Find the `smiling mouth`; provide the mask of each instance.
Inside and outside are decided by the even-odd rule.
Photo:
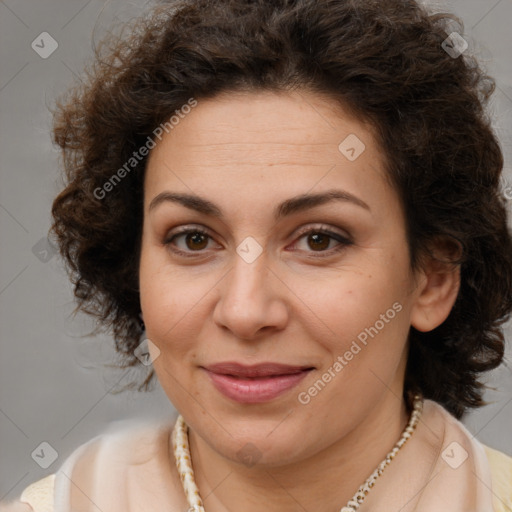
[[[289,391],[299,384],[314,368],[310,366],[295,366],[272,363],[264,363],[257,365],[248,366],[237,363],[220,363],[206,367],[200,367],[208,374],[210,381],[221,394],[233,401],[247,404],[268,402],[275,399]]]
[[[226,376],[234,378],[234,379],[243,380],[255,381],[267,379],[278,378],[289,375],[295,375],[308,370],[301,370],[301,371],[288,374],[269,375],[267,376],[254,376],[256,377],[243,376],[227,374],[222,374]]]
[[[240,378],[253,378],[274,377],[286,375],[296,374],[306,370],[315,369],[311,366],[286,365],[279,363],[266,362],[253,365],[246,365],[235,362],[224,362],[214,364],[204,367],[206,370],[216,374],[225,375]]]

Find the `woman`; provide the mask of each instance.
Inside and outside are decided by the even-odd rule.
[[[44,510],[301,511],[504,511],[512,508],[512,459],[476,441],[459,421],[466,410],[483,405],[480,373],[498,367],[504,356],[503,325],[512,310],[512,243],[499,184],[504,160],[484,110],[494,84],[466,54],[462,36],[449,30],[448,17],[430,15],[412,0],[224,1],[193,0],[167,3],[133,27],[129,38],[115,43],[99,57],[87,83],[74,91],[56,112],[55,139],[63,151],[67,185],[53,204],[54,232],[69,267],[80,307],[111,328],[128,365],[140,364],[147,350],[158,380],[180,415],[176,423],[146,424],[105,434],[78,448],[57,472],[26,489],[17,505],[25,510]]]

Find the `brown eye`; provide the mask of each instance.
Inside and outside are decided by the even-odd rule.
[[[199,250],[203,249],[207,246],[208,242],[208,236],[198,232],[192,232],[194,233],[189,233],[185,235],[185,242],[188,249],[195,250]]]
[[[310,248],[316,251],[318,250],[322,251],[328,248],[332,237],[321,233],[313,233],[308,236],[307,241]]]
[[[332,231],[325,226],[307,229],[300,231],[299,236],[294,244],[293,250],[308,253],[312,257],[326,257],[331,256],[345,249],[353,243],[348,236]]]
[[[208,249],[208,243],[213,240],[208,233],[198,228],[183,229],[181,232],[169,235],[164,241],[164,245],[177,254],[189,256],[195,253],[201,253],[203,250]]]

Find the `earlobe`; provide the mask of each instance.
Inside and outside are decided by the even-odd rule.
[[[451,263],[442,262],[432,259],[422,272],[421,279],[418,280],[417,297],[411,312],[411,325],[420,332],[427,332],[433,330],[444,322],[449,315],[456,300],[460,286],[460,265]]]

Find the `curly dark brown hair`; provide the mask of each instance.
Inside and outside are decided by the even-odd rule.
[[[386,159],[387,171],[403,202],[412,268],[417,268],[435,240],[453,240],[463,249],[459,259],[462,286],[448,320],[430,332],[420,332],[411,327],[405,385],[406,397],[417,390],[460,418],[468,408],[483,405],[480,373],[497,367],[504,358],[503,324],[512,311],[512,240],[507,225],[505,202],[500,190],[503,155],[484,109],[495,86],[473,57],[449,55],[444,44],[456,19],[448,14],[432,14],[412,0],[182,0],[162,3],[128,27],[128,36],[112,37],[98,48],[87,78],[56,105],[54,139],[63,151],[66,186],[53,203],[53,234],[68,265],[80,309],[96,316],[101,327],[112,331],[125,368],[140,364],[134,353],[144,331],[140,321],[138,270],[141,242],[143,179],[147,156],[140,157],[129,172],[125,163],[152,137],[153,131],[191,99],[212,98],[222,92],[303,89],[327,95],[373,125]],[[154,375],[152,371],[138,389],[147,389]],[[112,182],[112,176],[125,165],[121,180]]]

